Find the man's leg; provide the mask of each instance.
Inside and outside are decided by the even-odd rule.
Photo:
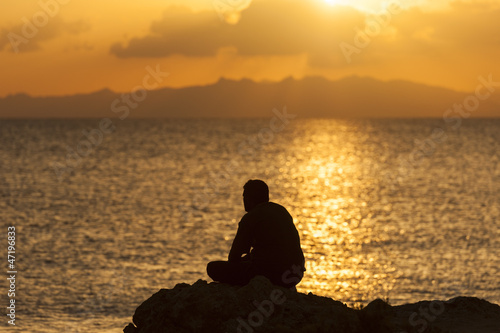
[[[258,275],[262,275],[268,278],[273,284],[287,288],[292,289],[301,281],[304,275],[303,271],[299,265],[282,266],[274,265],[262,265],[257,267],[256,271]]]
[[[235,262],[221,261],[214,261],[207,264],[207,273],[214,281],[236,285],[244,285],[248,283],[251,278],[255,276],[250,267],[251,263],[248,261]]]

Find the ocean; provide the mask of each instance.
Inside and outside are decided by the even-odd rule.
[[[4,309],[15,299],[15,327],[7,323],[9,317],[4,315],[0,327],[27,332],[121,332],[139,304],[160,289],[208,278],[204,269],[208,261],[226,259],[240,218],[243,214],[242,187],[248,179],[262,179],[269,184],[271,201],[284,205],[294,217],[306,259],[306,273],[297,291],[331,297],[350,305],[365,305],[376,298],[388,299],[391,305],[434,299],[445,300],[459,295],[479,297],[500,304],[500,119],[469,119],[449,124],[440,119],[368,120],[309,119],[299,116],[286,118],[274,112],[267,119],[61,120],[0,120],[0,200],[3,264],[1,291],[1,302]],[[9,226],[15,227],[15,297],[9,296],[7,231]]]

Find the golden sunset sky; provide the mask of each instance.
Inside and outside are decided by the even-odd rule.
[[[348,1],[340,0],[119,0],[7,0],[0,3],[0,97],[20,93],[36,96],[88,93],[106,88],[116,91],[128,91],[142,82],[147,66],[158,67],[171,74],[162,82],[161,87],[182,87],[214,83],[222,77],[232,79],[246,78],[257,81],[278,81],[291,76],[298,79],[308,76],[321,76],[333,80],[354,75],[371,77],[382,80],[399,79],[471,92],[477,85],[477,76],[490,74],[500,82],[500,1],[405,0],[392,2],[371,0]],[[363,39],[365,31],[372,35]]]

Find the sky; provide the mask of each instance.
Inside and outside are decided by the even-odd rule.
[[[403,1],[346,0],[124,0],[5,0],[0,3],[0,97],[21,93],[37,96],[85,94],[107,88],[119,92],[129,91],[142,82],[148,68],[158,68],[169,73],[158,87],[183,87],[212,84],[223,78],[238,80],[246,78],[256,81],[279,81],[289,77],[300,79],[307,76],[320,76],[333,80],[355,75],[371,77],[381,80],[404,80],[463,91],[472,91],[477,85],[479,76],[491,74],[500,81],[500,0],[490,1],[407,0]]]

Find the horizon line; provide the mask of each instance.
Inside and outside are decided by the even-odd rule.
[[[430,84],[402,79],[397,79],[383,80],[370,76],[353,74],[333,80],[320,75],[308,75],[301,78],[297,78],[292,75],[286,77],[280,80],[275,81],[266,79],[264,80],[255,80],[247,78],[233,79],[221,76],[217,81],[205,84],[193,85],[189,85],[178,87],[170,87],[166,86],[148,91],[158,91],[166,89],[177,90],[192,88],[198,88],[214,86],[223,81],[227,81],[237,83],[248,81],[255,84],[277,84],[282,83],[288,80],[292,80],[298,82],[310,79],[321,79],[330,83],[339,82],[343,80],[355,78],[372,80],[384,83],[408,83],[433,88],[443,89],[459,93],[470,93],[474,91],[465,91],[443,86],[433,85]],[[115,91],[108,87],[105,87],[100,89],[87,92],[77,92],[73,94],[63,94],[59,95],[55,94],[41,95],[35,95],[25,92],[18,92],[0,96],[0,99],[5,99],[10,97],[25,96],[32,98],[57,98],[78,96],[95,94],[103,92],[110,92],[114,94],[129,93],[131,91]]]

